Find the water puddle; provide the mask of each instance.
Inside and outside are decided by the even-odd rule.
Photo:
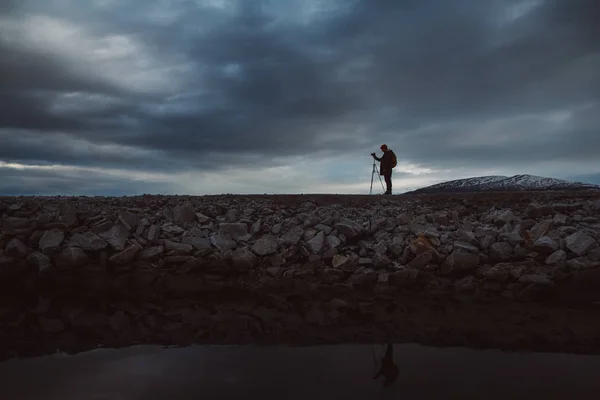
[[[551,399],[595,399],[600,388],[600,356],[530,353],[510,353],[452,348],[441,349],[408,344],[388,346],[384,345],[346,345],[309,347],[195,346],[180,348],[164,348],[152,346],[139,346],[122,349],[100,349],[74,355],[57,355],[26,359],[13,359],[0,364],[0,399],[33,399],[56,400],[87,399],[101,400],[206,399],[269,398],[286,399],[427,399],[431,398],[524,399],[540,398]],[[381,362],[387,352],[388,357],[381,372]]]

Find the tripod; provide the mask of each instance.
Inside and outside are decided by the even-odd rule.
[[[373,166],[371,180],[370,190],[369,194],[371,195],[372,193],[373,181],[373,177],[375,173],[376,171],[378,176],[383,190],[385,191],[385,186],[384,188],[383,182],[379,173],[379,171],[376,165],[375,159],[373,162]]]

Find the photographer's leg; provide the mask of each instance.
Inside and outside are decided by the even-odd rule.
[[[391,194],[392,190],[391,172],[386,172],[384,176],[386,184],[386,194]]]

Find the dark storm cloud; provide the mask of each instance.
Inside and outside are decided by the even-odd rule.
[[[0,0],[0,13],[13,23],[32,13],[71,19],[93,38],[127,33],[150,54],[150,69],[184,64],[184,72],[164,72],[168,79],[156,90],[152,76],[136,86],[128,85],[128,79],[90,72],[84,59],[67,59],[55,52],[31,46],[0,28],[0,76],[7,77],[0,85],[0,128],[5,135],[0,157],[16,162],[44,162],[95,166],[175,169],[220,167],[229,164],[270,164],[273,157],[310,155],[322,150],[325,142],[330,155],[364,153],[366,147],[388,142],[402,160],[441,168],[542,161],[554,158],[566,161],[600,158],[599,120],[590,115],[600,115],[600,3],[593,0],[549,0],[530,4],[517,0],[443,2],[439,1],[394,0],[339,2],[338,7],[304,20],[295,2],[234,1],[225,9],[215,9],[198,2],[125,2],[99,7],[70,1],[69,13],[62,12],[55,1],[19,3]],[[86,149],[53,141],[49,152],[32,140],[7,140],[23,130],[42,139],[48,132],[65,133],[65,137],[105,145],[121,145],[143,149],[129,157],[108,153],[97,146]],[[73,92],[106,96],[120,101],[108,106],[91,105],[77,110],[53,107],[61,94]],[[533,118],[515,119],[519,114],[547,114],[578,109],[585,104],[589,114],[556,124],[549,136],[552,123]],[[137,68],[132,62],[129,73],[135,80]],[[491,121],[503,121],[494,129],[487,127]]]
[[[180,192],[179,188],[168,182],[150,182],[115,176],[109,176],[92,171],[82,170],[71,171],[67,170],[18,170],[4,167],[0,164],[0,195],[9,196],[26,195],[67,195],[110,196],[132,195],[148,193],[158,193],[163,194]]]

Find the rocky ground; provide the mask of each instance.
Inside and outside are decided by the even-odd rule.
[[[142,343],[181,345],[193,343],[325,343],[390,341],[514,349],[600,353],[600,194],[584,192],[533,192],[448,195],[366,196],[231,196],[47,197],[0,198],[0,357],[43,354],[57,350],[80,351],[100,345],[114,347]]]

